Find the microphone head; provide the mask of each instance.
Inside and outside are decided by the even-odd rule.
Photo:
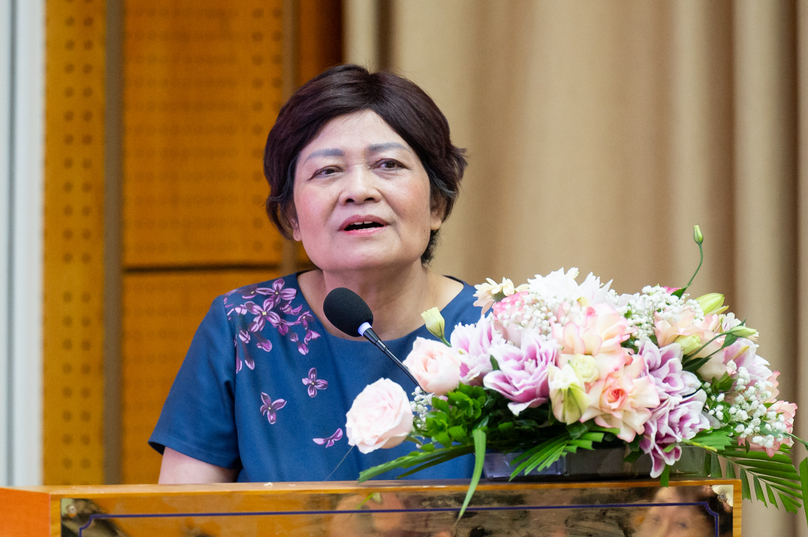
[[[343,332],[353,337],[360,336],[359,327],[366,322],[372,325],[373,315],[368,305],[359,295],[347,288],[334,288],[326,297],[323,304],[323,312],[330,323]]]

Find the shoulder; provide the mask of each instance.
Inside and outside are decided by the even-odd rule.
[[[234,311],[243,314],[254,305],[265,309],[278,307],[281,311],[291,306],[298,299],[303,300],[296,274],[292,274],[275,279],[243,286],[228,292],[218,297],[230,317]]]
[[[460,322],[467,323],[476,323],[479,319],[482,313],[481,308],[475,305],[476,298],[474,295],[476,291],[474,287],[463,281],[456,278],[448,277],[461,284],[462,288],[441,312],[447,323],[455,324]]]

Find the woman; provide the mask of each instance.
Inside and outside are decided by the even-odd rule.
[[[641,523],[636,533],[637,537],[730,537],[733,532],[732,508],[725,498],[716,493],[712,487],[706,485],[701,487],[686,486],[661,488],[653,500],[654,506],[650,508]]]
[[[466,163],[461,150],[452,145],[447,121],[432,100],[412,82],[388,73],[371,74],[361,67],[348,65],[330,69],[301,87],[281,110],[267,140],[264,167],[271,191],[266,212],[283,234],[302,242],[315,270],[241,288],[217,299],[197,332],[149,443],[164,455],[159,482],[291,481],[354,480],[361,470],[400,456],[412,448],[404,446],[363,455],[349,448],[344,433],[345,415],[353,400],[366,385],[387,376],[411,392],[414,384],[368,342],[344,335],[326,320],[321,309],[325,296],[335,287],[348,287],[364,298],[374,313],[374,330],[400,358],[406,356],[417,336],[429,337],[419,313],[433,307],[440,307],[448,325],[477,322],[481,313],[473,304],[473,289],[459,280],[438,275],[428,269],[439,228],[453,208]],[[474,460],[466,457],[418,474],[420,478],[468,477]]]

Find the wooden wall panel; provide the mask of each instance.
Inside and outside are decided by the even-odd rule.
[[[46,2],[46,57],[44,245],[44,314],[43,318],[44,388],[44,465],[43,480],[48,485],[103,483],[103,334],[103,263],[104,135],[105,17],[104,2],[53,0]]]
[[[246,284],[263,281],[280,276],[277,272],[253,270],[241,271],[191,272],[128,274],[124,281],[123,339],[125,360],[122,375],[122,475],[124,483],[155,483],[158,477],[161,457],[146,444],[166,397],[196,329],[216,296]]]
[[[124,4],[124,265],[128,267],[280,262],[282,244],[279,234],[270,227],[262,209],[268,190],[262,171],[263,148],[267,134],[283,101],[282,0],[244,0],[236,3],[217,0],[130,0]]]
[[[122,478],[125,483],[154,482],[159,474],[160,456],[146,444],[193,334],[215,296],[240,286],[277,276],[283,248],[281,235],[270,225],[262,207],[269,190],[262,173],[263,145],[283,100],[283,0],[250,0],[234,3],[217,0],[179,0],[169,3],[157,0],[126,1],[124,15],[123,250],[123,332],[121,462]]]

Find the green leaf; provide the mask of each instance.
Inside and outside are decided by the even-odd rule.
[[[743,468],[739,468],[739,472],[741,480],[742,486],[742,499],[752,499],[747,473]]]
[[[808,458],[806,458],[800,463],[799,468],[800,480],[802,492],[802,496],[804,501],[808,496]],[[808,521],[808,509],[804,509],[807,523]]]
[[[735,479],[736,477],[735,471],[733,463],[728,461],[727,464],[726,472],[728,480],[729,479]]]
[[[775,494],[771,487],[767,482],[766,486],[766,490],[768,497],[770,503],[776,507],[774,508],[778,508],[778,507]]]
[[[725,348],[731,345],[737,341],[738,337],[738,336],[732,333],[730,333],[726,335],[724,342],[721,348]]]
[[[783,505],[787,512],[794,513],[798,512],[801,507],[801,504],[793,501],[789,497],[780,495],[782,496],[780,498]],[[807,520],[808,519],[808,515],[806,515]]]
[[[466,430],[461,426],[455,426],[449,428],[447,432],[455,442],[464,443],[468,441],[468,436]]]
[[[447,432],[441,432],[434,435],[433,438],[435,441],[446,447],[451,446],[453,442],[451,438]]]
[[[450,408],[449,403],[438,397],[432,397],[431,404],[433,408],[441,411],[447,414],[450,414]]]
[[[638,460],[643,454],[643,452],[639,451],[633,451],[628,454],[623,460],[628,463],[632,463]]]
[[[768,506],[759,478],[757,476],[753,476],[753,480],[755,491],[755,496],[757,500],[763,502],[764,505]]]
[[[584,424],[576,421],[572,424],[567,425],[566,429],[570,436],[574,439],[579,438],[583,435],[589,431],[588,427]]]
[[[695,373],[699,369],[710,360],[710,357],[706,357],[702,358],[696,358],[687,360],[682,362],[682,366],[683,370]]]
[[[669,483],[670,472],[671,466],[667,465],[666,464],[660,476],[660,485],[663,487],[667,487]]]
[[[714,453],[710,453],[710,461],[711,467],[710,476],[714,478],[722,478],[723,474],[718,456]]]
[[[507,435],[513,431],[515,427],[514,421],[508,421],[506,422],[502,422],[498,424],[497,428],[500,433]]]
[[[458,515],[458,520],[462,517],[475,491],[481,477],[482,473],[486,447],[486,433],[481,429],[474,429],[472,432],[474,443],[475,465],[470,484],[461,509]]]

